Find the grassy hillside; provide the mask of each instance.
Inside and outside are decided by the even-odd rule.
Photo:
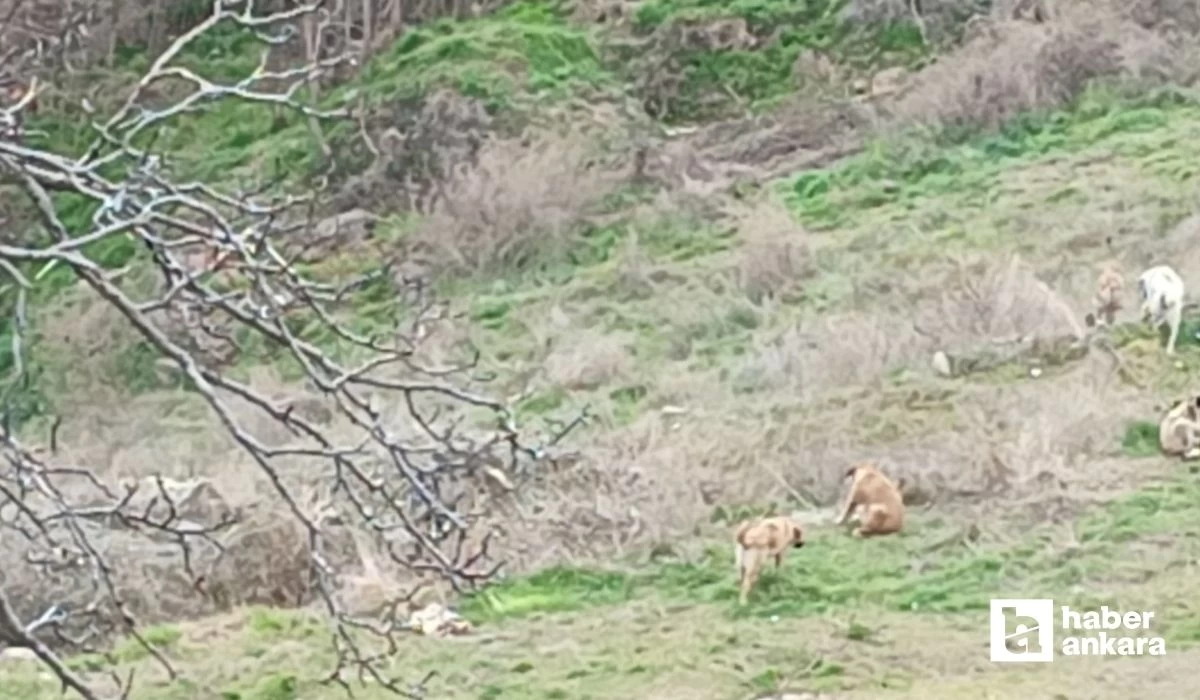
[[[1183,698],[1199,637],[1195,473],[1156,454],[1158,407],[1192,389],[1200,372],[1200,321],[1189,318],[1176,358],[1165,356],[1129,301],[1107,352],[1075,344],[1102,260],[1118,258],[1128,274],[1168,259],[1191,285],[1200,270],[1186,255],[1200,235],[1194,215],[1200,146],[1200,103],[1184,72],[1144,75],[1113,57],[1133,45],[1158,50],[1154,30],[1113,19],[1111,24],[999,22],[996,37],[932,48],[911,23],[847,24],[834,3],[644,1],[616,25],[581,19],[582,8],[519,2],[485,18],[420,26],[374,58],[358,78],[321,96],[330,106],[361,95],[381,128],[395,121],[417,130],[424,106],[436,102],[491,139],[471,169],[448,175],[432,156],[459,153],[430,127],[430,150],[402,152],[395,162],[444,179],[451,196],[417,215],[378,193],[398,188],[355,140],[358,125],[336,125],[323,134],[337,153],[342,201],[384,216],[370,244],[349,243],[313,266],[326,274],[349,274],[414,250],[430,251],[429,272],[454,309],[434,356],[473,346],[524,426],[550,426],[588,406],[593,420],[571,438],[583,457],[500,506],[511,576],[456,604],[478,629],[462,639],[403,638],[389,670],[414,682],[431,670],[430,698],[745,698],[786,691],[841,698],[1075,697],[1124,698],[1145,691]],[[32,431],[52,406],[86,439],[72,453],[116,474],[203,473],[231,492],[245,489],[247,461],[203,424],[184,391],[146,370],[145,348],[67,278],[47,276],[38,291],[36,383],[27,394]],[[321,618],[310,611],[250,608],[182,623],[165,619],[146,632],[182,673],[172,682],[133,644],[70,660],[86,676],[137,671],[140,698],[323,699],[343,693],[320,682],[332,658]],[[1008,669],[986,660],[988,598],[1042,596],[1075,606],[1153,610],[1169,649],[1165,659],[1063,660]],[[232,102],[175,121],[162,134],[182,172],[200,178],[287,175],[284,187],[298,187],[326,166],[306,123]],[[915,484],[905,533],[863,542],[828,524],[847,464],[870,457]],[[738,610],[729,529],[746,514],[787,510],[810,522],[809,544],[763,581],[748,609]],[[219,33],[187,59],[217,78],[248,69],[245,37]],[[356,329],[388,329],[403,312],[385,284],[362,291],[352,307]],[[268,386],[286,385],[296,373],[262,347],[243,354],[233,372]],[[916,71],[907,90],[889,98],[854,99],[856,81],[897,65]],[[0,685],[31,699],[58,697],[58,687],[31,667],[0,665]],[[1069,79],[1040,47],[1037,66],[988,62],[1020,46],[1071,47]],[[83,149],[65,106],[39,123],[57,150]],[[699,26],[726,42],[715,48],[670,28]],[[119,246],[96,254],[115,268],[137,253]],[[953,377],[929,369],[936,350],[953,357]],[[816,52],[834,67],[817,88]],[[630,178],[638,146],[653,164]],[[134,72],[147,58],[132,51],[123,70]],[[958,102],[960,84],[977,86],[972,99]],[[81,342],[78,325],[103,331]]]

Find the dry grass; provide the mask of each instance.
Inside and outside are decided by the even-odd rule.
[[[1078,302],[1065,297],[1041,279],[1027,263],[1018,256],[1000,259],[977,256],[971,261],[956,261],[951,270],[941,281],[939,298],[931,299],[910,312],[911,326],[934,341],[939,350],[957,351],[1016,344],[1039,338],[1048,339],[1069,335],[1081,338],[1084,334],[1082,307]]]
[[[966,42],[917,75],[911,89],[891,108],[900,125],[932,125],[995,128],[1025,112],[1060,106],[1082,92],[1089,81],[1106,78],[1135,80],[1140,83],[1192,85],[1200,75],[1195,41],[1177,33],[1183,27],[1148,29],[1111,6],[1079,3],[1063,6],[1051,20],[1040,24],[1018,20],[977,18],[969,30]]]
[[[142,624],[195,618],[232,607],[253,604],[289,607],[311,603],[309,535],[269,479],[195,395],[174,391],[150,392],[133,397],[84,390],[81,384],[65,409],[54,466],[82,466],[116,494],[126,485],[139,484],[131,510],[140,513],[154,505],[157,518],[169,517],[163,502],[150,500],[158,493],[152,477],[162,476],[169,485],[198,479],[209,487],[188,511],[176,510],[173,514],[200,525],[213,524],[224,514],[241,513],[240,522],[216,536],[226,551],[195,539],[190,545],[191,571],[187,571],[179,545],[170,539],[160,540],[99,520],[80,523],[110,569],[118,592]],[[381,554],[376,537],[352,530],[361,525],[346,505],[328,493],[335,477],[326,461],[297,457],[275,461],[276,476],[297,502],[306,520],[316,523],[321,515],[341,515],[341,521],[323,526],[324,556],[343,576],[343,598],[352,611],[377,608],[385,594],[395,595],[415,577]],[[24,556],[38,553],[16,538],[0,554],[3,582],[24,616],[35,617],[51,605],[86,606],[94,592],[87,571],[61,566],[48,581]],[[330,439],[348,441],[357,434],[344,418],[324,409],[328,400],[282,380],[272,372],[259,369],[249,379],[249,387],[265,396],[289,400],[325,424]],[[260,444],[282,447],[296,440],[278,421],[234,397],[225,397],[238,424]],[[84,507],[108,502],[87,478],[62,475],[55,480],[67,499]],[[404,430],[410,418],[401,400],[375,402],[396,430]],[[403,548],[406,536],[393,532],[392,544]]]
[[[927,365],[934,349],[971,353],[1023,340],[1071,338],[1081,332],[1080,307],[1092,290],[1086,285],[1061,291],[1037,276],[1019,257],[983,256],[948,262],[922,272],[939,290],[903,305],[904,284],[858,309],[800,318],[793,324],[770,323],[752,333],[747,352],[708,372],[670,363],[653,376],[641,415],[630,425],[612,427],[583,443],[584,460],[559,474],[548,474],[526,497],[537,506],[510,525],[525,532],[513,541],[541,533],[554,551],[535,548],[523,563],[601,558],[645,542],[665,541],[707,519],[718,505],[774,503],[797,494],[814,505],[830,506],[838,496],[846,463],[873,457],[915,485],[921,499],[958,500],[961,507],[985,507],[994,515],[1036,512],[1057,517],[1078,511],[1099,488],[1089,466],[1112,458],[1124,425],[1147,412],[1149,406],[1119,381],[1105,355],[1091,355],[1061,373],[1035,380],[1012,377],[966,383],[935,378]],[[719,315],[732,302],[695,279],[685,278],[654,293],[654,312],[685,328]]]
[[[816,272],[812,256],[811,244],[813,237],[795,222],[794,218],[783,205],[773,200],[765,200],[750,204],[739,202],[729,205],[725,212],[737,228],[741,242],[734,272],[738,286],[749,299],[757,304],[769,299],[783,299],[794,298],[802,292],[804,281]]]
[[[547,380],[553,385],[573,390],[587,390],[620,383],[631,375],[633,363],[628,350],[629,337],[620,333],[604,334],[591,329],[579,329],[565,335],[561,344],[551,349],[543,364]]]
[[[619,186],[623,177],[595,161],[596,155],[582,137],[541,134],[521,139],[491,139],[481,149],[474,166],[459,168],[445,181],[435,205],[410,240],[416,249],[428,251],[436,267],[459,273],[493,272],[560,260],[578,243],[582,225]]]

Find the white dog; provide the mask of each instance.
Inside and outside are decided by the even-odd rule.
[[[1167,344],[1167,354],[1173,354],[1181,324],[1185,290],[1184,283],[1180,276],[1169,266],[1159,265],[1146,270],[1138,277],[1138,289],[1142,301],[1141,312],[1143,321],[1149,321],[1156,330],[1164,323],[1168,323],[1170,327],[1170,334]]]

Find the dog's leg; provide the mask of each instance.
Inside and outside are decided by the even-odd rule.
[[[847,496],[840,515],[835,522],[836,525],[843,525],[849,517],[852,508],[856,505],[853,498],[854,494],[852,490]]]
[[[757,552],[748,553],[750,559],[747,565],[745,573],[741,581],[739,597],[739,604],[743,606],[747,604],[749,595],[759,576],[759,570],[761,563],[759,556]]]
[[[1114,325],[1117,308],[1116,304],[1110,300],[1105,305],[1103,311],[1104,326],[1107,327]]]
[[[1200,427],[1195,424],[1189,424],[1185,429],[1183,435],[1184,442],[1182,456],[1182,460],[1194,460],[1200,457]]]
[[[870,506],[863,509],[860,514],[859,525],[852,533],[854,537],[861,538],[869,537],[874,534],[879,520],[882,514],[875,506]]]
[[[782,563],[782,552],[774,554],[774,558],[776,569],[780,568]]]
[[[1181,304],[1173,304],[1167,312],[1167,318],[1170,328],[1170,333],[1167,345],[1167,354],[1174,354],[1179,331],[1181,326],[1182,314]]]
[[[864,516],[860,521],[860,525],[853,534],[857,537],[867,537],[885,534],[889,534],[894,531],[887,527],[887,513],[883,506],[875,505],[865,509]]]

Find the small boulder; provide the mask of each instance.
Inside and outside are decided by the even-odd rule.
[[[952,366],[948,355],[944,352],[939,350],[935,352],[931,360],[931,367],[939,376],[948,377],[952,377]]]

